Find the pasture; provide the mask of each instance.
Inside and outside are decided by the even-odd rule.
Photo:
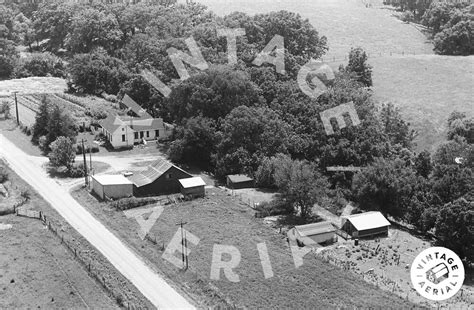
[[[403,114],[419,133],[416,143],[418,151],[425,149],[432,150],[445,138],[447,117],[454,109],[472,113],[472,98],[474,98],[474,57],[457,57],[437,56],[432,52],[433,47],[424,34],[413,25],[405,23],[392,16],[394,10],[382,6],[381,0],[303,0],[299,1],[251,0],[200,0],[199,2],[206,5],[218,15],[225,15],[237,10],[251,14],[282,10],[286,10],[298,13],[304,18],[308,18],[318,31],[328,39],[329,51],[322,59],[336,69],[340,64],[344,63],[351,47],[361,46],[369,55],[369,63],[373,65],[373,81],[376,98],[384,102],[390,101],[401,108]],[[366,8],[366,4],[373,5]]]
[[[174,283],[183,287],[198,300],[207,306],[216,305],[219,301],[216,295],[225,300],[231,305],[249,308],[292,308],[301,309],[318,308],[322,309],[338,307],[343,308],[365,307],[382,308],[388,303],[397,308],[410,308],[415,306],[399,297],[378,289],[352,274],[344,271],[309,254],[304,257],[303,265],[297,269],[285,236],[262,224],[260,219],[255,218],[254,211],[236,197],[232,197],[221,189],[208,189],[206,198],[182,203],[165,205],[163,211],[147,236],[152,240],[141,240],[138,234],[139,226],[135,218],[127,218],[123,212],[115,210],[109,203],[101,202],[82,189],[72,192],[75,198],[107,227],[144,257]],[[164,249],[179,230],[176,224],[182,220],[187,223],[185,229],[199,239],[198,245],[188,241],[189,253],[189,270],[182,272],[162,257]],[[214,245],[234,246],[241,254],[241,261],[234,270],[239,276],[239,282],[231,282],[221,271],[219,280],[211,280],[210,275],[213,256]],[[265,278],[257,245],[262,243],[266,245],[273,275]],[[145,212],[143,219],[151,218],[150,214]],[[229,255],[224,255],[222,260],[229,261]],[[143,209],[156,206],[152,205]]]

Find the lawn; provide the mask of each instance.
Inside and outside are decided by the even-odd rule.
[[[296,6],[293,1],[257,0],[238,0],[234,1],[210,0],[199,0],[219,15],[228,14],[234,11],[242,11],[250,14],[270,12],[284,9],[295,12],[308,19],[320,33],[328,38],[329,52],[322,58],[336,69],[344,60],[351,47],[360,46],[369,53],[369,63],[374,66],[373,77],[375,96],[383,101],[390,101],[402,108],[403,114],[419,133],[416,150],[432,150],[445,139],[446,119],[453,110],[468,111],[472,112],[472,98],[474,98],[474,57],[450,57],[433,55],[433,47],[424,34],[411,24],[407,24],[392,16],[393,10],[381,6],[381,0],[364,1],[374,6],[367,8],[362,0],[300,0]]]
[[[150,238],[156,241],[156,245],[149,241],[142,241],[138,235],[138,225],[135,219],[129,219],[123,213],[112,208],[108,203],[100,202],[83,190],[72,192],[75,198],[125,242],[146,258],[169,279],[187,290],[205,305],[214,305],[224,299],[230,304],[250,308],[301,308],[366,307],[382,308],[389,304],[396,308],[405,308],[414,306],[398,297],[378,289],[359,278],[310,255],[305,257],[303,266],[296,269],[285,236],[279,234],[254,217],[254,211],[220,189],[208,189],[206,198],[174,205],[167,205],[149,233]],[[163,249],[178,231],[176,224],[182,220],[189,223],[184,227],[200,239],[197,246],[190,244],[189,269],[185,272],[181,272],[173,265],[162,258]],[[210,274],[213,250],[215,244],[235,246],[242,255],[240,264],[235,270],[239,275],[241,281],[237,283],[229,282],[222,272],[219,280],[210,280]],[[274,276],[265,280],[257,248],[257,243],[266,243]],[[220,298],[215,297],[217,291]]]
[[[79,308],[102,309],[119,309],[117,303],[100,284],[89,275],[87,269],[61,241],[74,246],[79,257],[84,261],[90,262],[94,273],[99,272],[104,278],[115,293],[120,292],[123,301],[142,306],[149,306],[142,295],[129,283],[89,244],[73,229],[33,190],[11,170],[7,168],[9,179],[6,186],[10,193],[14,193],[15,188],[26,189],[30,194],[30,199],[22,208],[40,211],[47,215],[48,221],[58,232],[59,236],[54,234],[37,219],[18,217],[14,215],[0,216],[0,234],[2,240],[0,250],[0,308],[4,309],[25,308],[64,309]],[[11,225],[11,229],[2,229],[6,225]]]

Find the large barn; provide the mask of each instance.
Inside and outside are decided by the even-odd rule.
[[[111,199],[115,199],[127,197],[131,197],[133,194],[133,183],[122,175],[97,175],[92,177],[92,189],[94,193],[102,199],[110,198]]]
[[[388,235],[388,230],[390,226],[390,222],[378,211],[369,212],[357,214],[346,216],[341,216],[341,229],[347,233],[354,238],[365,237],[369,237],[377,235]]]
[[[154,196],[164,194],[180,193],[180,185],[179,180],[192,177],[192,175],[188,173],[164,159],[159,159],[151,164],[146,170],[139,173],[135,173],[128,178],[134,185],[134,196]]]

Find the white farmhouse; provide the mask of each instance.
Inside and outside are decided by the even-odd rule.
[[[147,141],[167,138],[171,132],[171,126],[165,124],[161,118],[139,118],[127,116],[109,115],[110,116],[100,122],[102,132],[110,143],[115,148],[128,147],[146,140]]]

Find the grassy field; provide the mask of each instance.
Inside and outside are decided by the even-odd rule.
[[[87,272],[68,250],[61,245],[61,241],[42,225],[43,224],[38,220],[9,215],[0,217],[0,223],[11,225],[11,229],[0,230],[1,243],[0,252],[0,309],[34,308],[58,309],[63,308],[86,308],[119,309],[117,305],[95,281],[89,276]],[[9,171],[8,189],[11,195],[17,186],[26,187],[18,177]],[[45,203],[33,192],[31,199],[22,207],[35,208],[39,205]]]
[[[293,258],[284,236],[263,225],[260,220],[255,218],[252,210],[220,189],[208,189],[206,198],[174,205],[164,206],[164,211],[149,233],[152,239],[156,239],[156,245],[149,241],[142,241],[138,236],[138,225],[135,219],[126,218],[123,212],[116,211],[106,203],[100,203],[92,196],[83,190],[72,192],[75,198],[123,240],[146,258],[172,281],[183,286],[205,305],[213,305],[220,300],[215,298],[216,292],[231,304],[253,308],[331,308],[339,306],[344,308],[363,307],[383,308],[388,304],[396,308],[408,308],[414,306],[400,298],[380,290],[349,273],[309,255],[305,257],[303,266],[295,270]],[[181,220],[188,222],[186,229],[201,239],[197,246],[188,244],[192,252],[189,257],[189,271],[181,272],[173,265],[162,258],[163,246],[167,245],[178,230],[176,224]],[[239,275],[241,282],[235,283],[228,281],[222,272],[220,281],[210,280],[210,274],[213,250],[215,244],[235,246],[242,255],[240,264],[235,270]],[[257,243],[266,243],[274,276],[265,280],[257,248]]]
[[[28,185],[12,171],[8,167],[9,181],[15,187],[28,190],[30,194],[30,200],[24,207],[30,210],[42,211],[47,217],[47,221],[56,232],[55,235],[37,219],[21,218],[12,215],[0,217],[0,223],[13,225],[11,230],[0,230],[2,245],[0,249],[0,309],[34,308],[57,309],[117,309],[119,302],[126,306],[130,305],[140,309],[153,307],[139,291],[127,280],[93,247],[75,230]],[[68,248],[75,248],[77,252],[77,259]],[[107,291],[103,287],[103,282],[107,283]],[[90,274],[86,264],[90,264]]]
[[[328,38],[329,52],[322,58],[336,68],[343,62],[351,47],[361,46],[369,53],[369,62],[374,66],[373,79],[375,95],[383,101],[390,101],[402,108],[402,112],[419,133],[417,150],[432,149],[445,139],[446,120],[449,114],[455,109],[472,112],[472,98],[474,98],[474,57],[446,57],[433,55],[433,46],[417,28],[410,24],[404,23],[392,16],[393,10],[381,6],[381,0],[362,1],[358,0],[302,0],[297,2],[268,0],[199,0],[219,15],[240,11],[251,14],[282,10],[293,11],[308,19],[320,33]],[[372,3],[373,7],[366,7],[365,3]]]

